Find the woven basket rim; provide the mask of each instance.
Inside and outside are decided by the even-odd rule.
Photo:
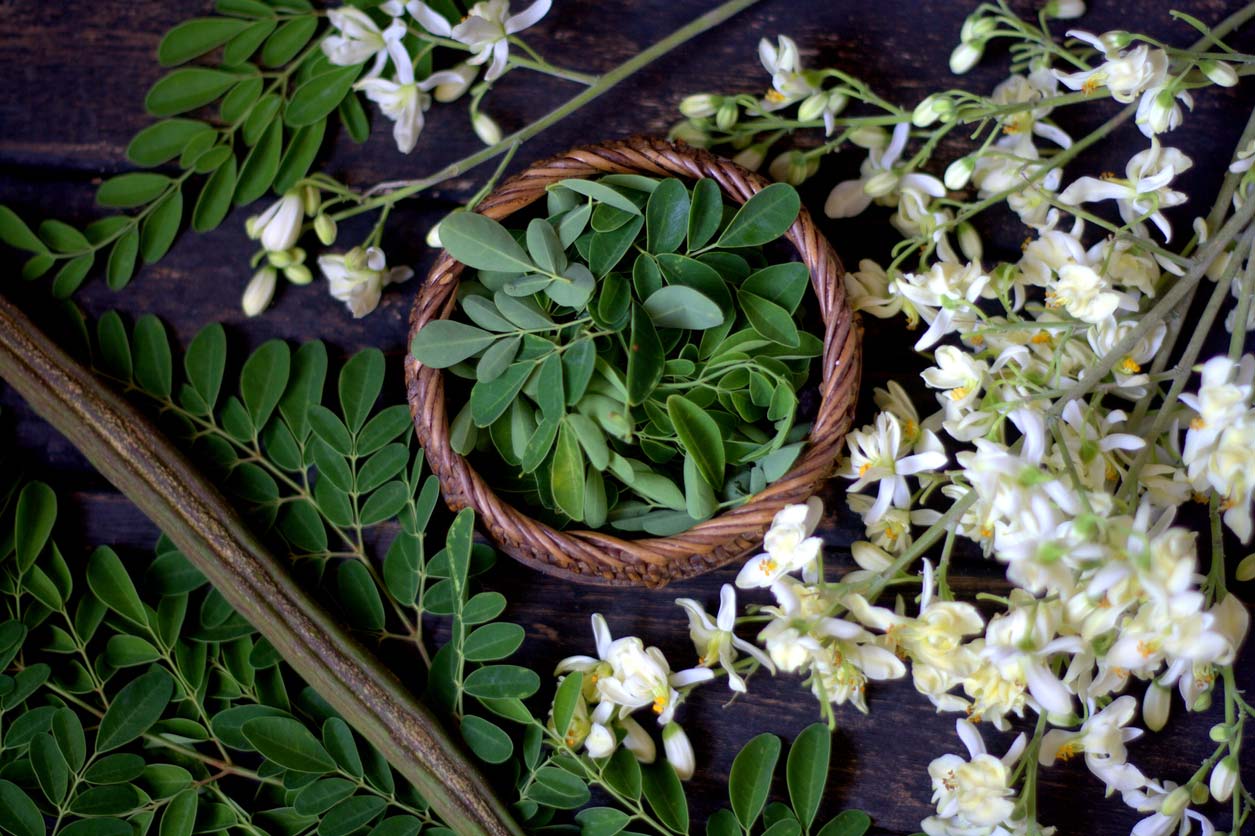
[[[544,572],[588,584],[660,586],[672,580],[695,576],[753,552],[774,515],[785,505],[806,501],[830,475],[853,414],[861,370],[861,328],[846,299],[841,262],[804,207],[785,237],[811,271],[811,285],[824,325],[824,350],[819,360],[821,403],[805,448],[788,473],[745,502],[674,536],[627,540],[603,531],[557,530],[498,497],[480,473],[450,447],[442,371],[424,366],[408,353],[405,364],[407,393],[415,429],[449,508],[474,507],[481,525],[508,555]],[[689,181],[705,176],[716,179],[725,198],[741,204],[771,181],[704,150],[649,137],[634,137],[578,147],[535,163],[502,183],[476,207],[476,211],[498,220],[522,210],[545,194],[545,186],[560,179],[618,173],[676,176]],[[442,250],[415,298],[410,317],[410,341],[426,323],[452,315],[463,266]]]

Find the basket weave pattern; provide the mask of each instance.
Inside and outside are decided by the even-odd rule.
[[[406,380],[411,413],[430,467],[439,479],[444,497],[451,510],[473,507],[490,536],[512,557],[548,573],[592,584],[661,586],[669,581],[696,575],[737,559],[758,547],[772,518],[785,504],[804,502],[829,477],[852,419],[860,373],[861,329],[846,300],[841,263],[804,208],[786,236],[810,270],[814,290],[825,327],[820,386],[821,401],[807,445],[790,471],[749,501],[675,536],[628,541],[601,531],[560,531],[535,520],[496,496],[487,480],[451,449],[442,371],[421,365],[411,354],[406,360]],[[479,204],[476,211],[500,221],[544,196],[548,185],[565,178],[590,178],[612,173],[638,173],[657,177],[714,178],[728,197],[741,204],[770,181],[705,151],[640,137],[579,148],[535,164],[505,182]],[[426,323],[452,315],[463,266],[442,252],[417,295],[410,317],[411,339]]]

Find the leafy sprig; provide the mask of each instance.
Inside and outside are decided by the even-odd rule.
[[[34,231],[12,211],[0,206],[0,241],[32,254],[21,271],[27,280],[42,276],[60,264],[53,279],[53,294],[64,299],[74,293],[98,261],[104,260],[108,286],[119,290],[130,281],[139,263],[152,264],[165,255],[185,221],[199,233],[217,228],[232,207],[254,202],[272,189],[279,194],[296,185],[309,171],[333,114],[355,141],[364,141],[370,129],[360,99],[349,89],[363,68],[332,66],[318,48],[321,17],[305,0],[219,0],[218,15],[185,21],[166,33],[157,51],[162,66],[177,67],[154,83],[144,100],[147,112],[161,120],[139,131],[126,148],[127,160],[142,168],[177,168],[177,172],[139,171],[120,174],[102,181],[95,197],[103,208],[134,211],[102,218],[80,229],[58,220],[44,220]],[[181,66],[220,48],[222,61],[216,66]],[[184,114],[218,103],[216,118],[192,118]]]
[[[761,489],[787,471],[802,447],[794,420],[798,393],[823,342],[798,328],[796,318],[811,276],[800,262],[775,263],[763,248],[788,230],[800,210],[797,194],[788,184],[770,185],[738,208],[726,205],[714,180],[698,180],[691,189],[678,179],[659,180],[637,175],[613,175],[597,180],[564,179],[549,190],[546,217],[532,218],[525,231],[512,232],[483,214],[455,213],[440,224],[440,239],[453,257],[479,272],[459,287],[462,311],[472,323],[437,319],[418,331],[412,349],[422,363],[474,380],[469,399],[450,424],[454,451],[494,453],[519,471],[515,488],[562,520],[661,534],[678,532]]]

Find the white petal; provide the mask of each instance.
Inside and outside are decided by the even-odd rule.
[[[980,734],[970,721],[960,718],[956,723],[956,732],[968,750],[971,759],[987,753],[986,747]]]
[[[449,37],[452,32],[452,26],[444,16],[418,0],[413,0],[406,6],[411,15],[428,31],[435,35],[442,37]]]
[[[541,20],[547,13],[551,6],[551,0],[537,0],[531,6],[519,13],[508,18],[505,23],[505,29],[508,34],[513,34],[528,28]]]

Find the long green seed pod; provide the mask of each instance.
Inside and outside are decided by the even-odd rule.
[[[521,836],[522,831],[476,769],[434,718],[371,653],[363,648],[293,580],[282,563],[252,533],[224,497],[148,419],[57,346],[8,300],[0,298],[0,374],[38,413],[82,451],[94,466],[158,525],[240,614],[262,633],[290,665],[413,784],[447,825],[463,836]]]

